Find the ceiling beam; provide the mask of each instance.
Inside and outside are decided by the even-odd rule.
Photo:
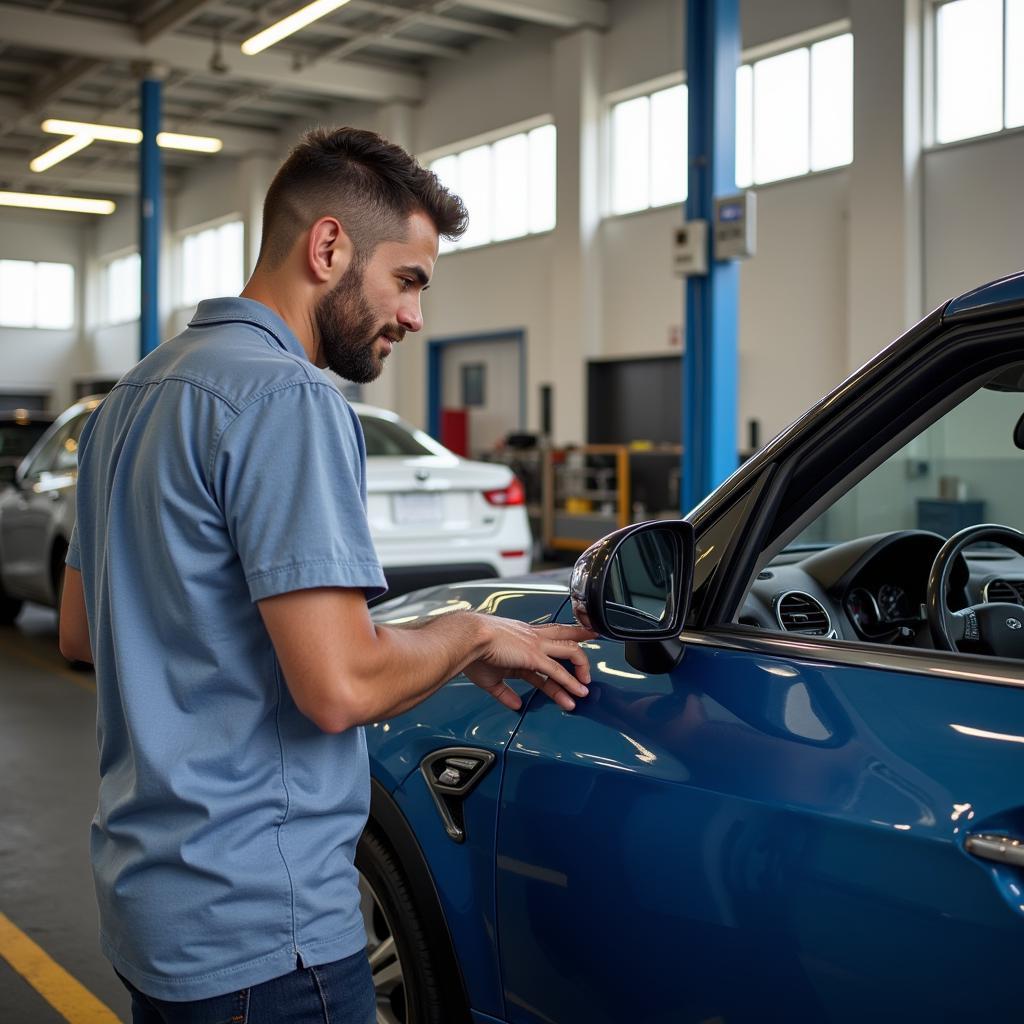
[[[465,52],[455,47],[414,39],[399,38],[388,40],[385,45],[396,50],[413,54],[446,58],[461,58],[465,56]],[[334,23],[326,19],[322,19],[313,26],[314,31],[319,35],[348,40],[363,36],[365,32]],[[214,0],[208,9],[240,21],[241,9],[237,7]],[[306,50],[301,55],[304,59],[307,55],[314,58],[318,55],[312,50]],[[240,35],[236,29],[232,34]]]
[[[280,141],[276,131],[237,128],[208,122],[205,115],[194,119],[182,118],[168,119],[167,130],[184,131],[193,126],[203,126],[203,131],[194,133],[212,135],[221,139],[223,144],[222,154],[234,156],[243,156],[261,153],[271,155],[280,154]],[[64,101],[55,104],[45,110],[45,117],[88,122],[95,122],[102,117],[102,123],[123,127],[138,128],[138,122],[122,116],[107,117],[99,113],[95,106]],[[18,103],[0,99],[0,121],[24,112]],[[60,137],[47,134],[46,138],[56,144]]]
[[[137,30],[138,39],[143,43],[149,43],[166,34],[173,32],[207,8],[213,7],[217,0],[177,0],[159,12],[141,22]]]
[[[424,24],[443,29],[477,35],[481,37],[504,41],[514,39],[514,33],[509,30],[454,17],[448,14],[442,15],[430,13],[421,13],[418,19]],[[405,8],[377,0],[351,0],[350,8],[389,14],[396,17],[401,17],[410,14],[410,8]],[[467,3],[461,6],[472,6]]]
[[[418,40],[389,36],[380,40],[381,45],[403,52],[443,58],[464,58],[465,52],[455,47]],[[321,23],[317,25],[317,33],[341,39],[351,40],[369,35],[384,35],[384,33],[364,32],[332,24]]]
[[[517,19],[555,27],[570,28],[589,26],[603,28],[609,24],[608,6],[605,0],[459,0],[461,6]]]
[[[81,57],[72,57],[63,63],[60,67],[40,81],[30,92],[25,102],[26,112],[36,112],[58,98],[63,92],[80,83],[90,75],[104,66],[103,61]]]
[[[0,2],[0,23],[5,43],[99,59],[124,60],[184,71],[209,74],[210,58],[196,40],[178,36],[168,36],[147,44],[139,43],[134,26],[71,15],[42,12]],[[268,52],[249,57],[234,47],[225,47],[221,55],[226,71],[234,80],[287,88],[331,97],[364,99],[379,102],[401,99],[416,100],[422,96],[422,77],[416,74],[354,64],[297,67],[291,58]]]
[[[139,177],[137,171],[106,168],[91,170],[60,171],[60,165],[42,175],[32,173],[28,170],[27,161],[0,155],[0,183],[11,190],[49,193],[90,194],[117,196],[133,196],[139,193]],[[165,193],[173,193],[179,186],[179,176],[165,167],[164,182]]]

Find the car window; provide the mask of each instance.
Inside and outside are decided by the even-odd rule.
[[[71,471],[77,468],[78,442],[90,413],[84,412],[70,422],[68,431],[56,451],[50,470],[55,473]]]
[[[38,450],[25,470],[25,478],[37,478],[44,472],[51,471],[55,461],[65,442],[69,437],[75,424],[75,419],[54,428],[52,433],[44,441],[42,447]]]
[[[1024,392],[1003,389],[997,382],[976,391],[897,451],[810,523],[788,547],[795,548],[836,544],[872,534],[905,529],[923,529],[948,537],[965,527],[990,521],[1024,530],[1024,504],[1020,499],[1024,485],[1024,453],[1014,443],[1015,428],[1024,414]],[[1012,379],[1012,374],[1002,373],[1000,379]]]
[[[949,615],[988,605],[990,584],[1004,588],[994,600],[1024,605],[1024,553],[1010,549],[1019,543],[1012,531],[1024,531],[1024,512],[1019,499],[1024,483],[1024,363],[1016,363],[975,382],[965,382],[947,395],[929,393],[934,403],[928,413],[890,437],[857,435],[859,462],[844,469],[847,481],[774,537],[753,564],[740,609],[725,612],[741,625],[811,636],[818,642],[855,641],[929,651],[937,649],[975,656],[1018,657],[1015,647],[986,619],[985,629],[951,637]],[[936,561],[945,538],[982,524],[1006,527],[1007,546],[990,534],[985,543],[969,547],[953,565],[941,595],[932,590]],[[1007,612],[1003,620],[1010,631],[1019,620]]]
[[[434,454],[417,440],[413,434],[401,424],[375,416],[360,415],[360,420],[363,430],[368,457],[393,456],[417,456]]]

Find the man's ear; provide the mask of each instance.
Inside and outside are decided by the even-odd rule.
[[[338,280],[351,262],[354,250],[350,239],[340,222],[335,217],[325,216],[316,221],[310,229],[307,238],[307,264],[316,281],[322,284]]]

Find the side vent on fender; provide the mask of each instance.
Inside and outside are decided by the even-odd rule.
[[[495,762],[495,753],[486,750],[466,747],[451,747],[432,752],[423,759],[420,770],[427,784],[448,835],[454,842],[461,843],[465,841],[465,825],[463,805],[466,798]]]
[[[819,636],[832,636],[832,624],[828,613],[820,603],[806,593],[794,591],[781,595],[776,601],[776,615],[780,625],[784,631]]]
[[[983,597],[986,602],[1024,604],[1024,581],[1011,581],[1001,578],[994,578],[986,583],[983,590]]]

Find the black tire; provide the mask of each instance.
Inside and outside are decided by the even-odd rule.
[[[451,1004],[441,990],[435,944],[429,938],[406,878],[390,848],[368,828],[360,840],[355,863],[360,873],[363,913],[368,942],[367,948],[377,990],[378,1020],[393,1024],[445,1024],[466,1018],[466,1008]],[[401,981],[394,983],[396,971]]]
[[[19,614],[23,606],[23,601],[8,597],[0,591],[0,624],[5,625],[13,623]]]

